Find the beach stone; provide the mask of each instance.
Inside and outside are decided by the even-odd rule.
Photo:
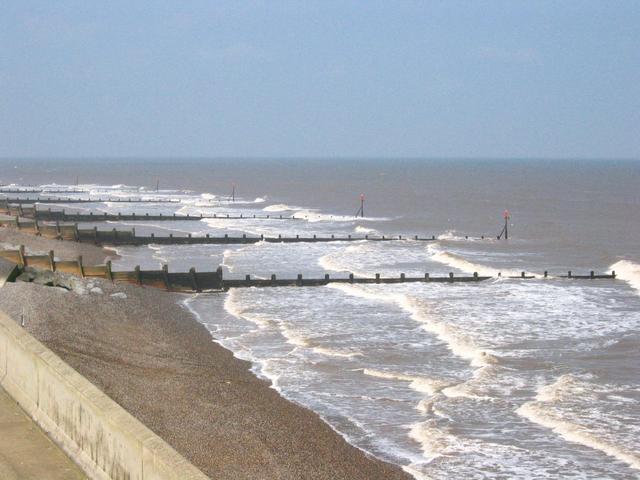
[[[125,299],[127,299],[127,295],[123,292],[119,292],[109,295],[114,298]]]
[[[90,292],[96,294],[100,294],[100,295],[104,294],[103,290],[101,288],[97,287],[93,287],[89,289]]]
[[[53,286],[55,282],[55,277],[54,273],[46,270],[39,270],[32,268],[28,267],[24,269],[23,273],[16,278],[16,281],[28,282],[28,283],[32,282],[41,285],[49,286]]]

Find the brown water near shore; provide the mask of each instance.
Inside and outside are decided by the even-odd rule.
[[[227,479],[380,479],[411,478],[397,467],[375,459],[349,444],[314,413],[285,399],[249,371],[249,363],[237,359],[228,351],[213,342],[208,331],[178,304],[180,296],[153,289],[91,280],[95,291],[82,294],[57,288],[20,283],[6,285],[0,292],[0,308],[16,319],[24,310],[27,329],[73,367],[151,429],[212,478]],[[55,250],[60,257],[83,255],[87,263],[101,261],[109,253],[94,246],[44,240],[2,229],[0,233],[0,243],[24,244],[33,250]],[[113,297],[114,293],[123,293],[127,298]]]

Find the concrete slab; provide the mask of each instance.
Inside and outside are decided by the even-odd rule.
[[[51,441],[46,435],[26,414],[6,392],[0,386],[0,478],[4,480],[33,479],[64,480],[78,480],[87,478],[76,464],[71,461],[60,448]]]

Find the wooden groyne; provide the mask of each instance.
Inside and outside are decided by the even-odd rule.
[[[217,291],[233,288],[266,287],[312,287],[323,286],[334,283],[349,284],[389,284],[412,283],[468,283],[485,281],[497,277],[481,276],[477,273],[470,275],[455,275],[452,271],[445,276],[433,276],[427,273],[419,277],[408,277],[403,273],[395,277],[382,277],[379,273],[372,277],[355,277],[352,273],[345,277],[331,277],[328,273],[322,278],[305,278],[299,273],[296,278],[278,278],[274,273],[268,279],[256,278],[246,275],[244,279],[224,279],[222,267],[218,267],[215,272],[198,272],[193,267],[187,272],[169,272],[166,264],[159,270],[141,270],[138,265],[131,271],[113,271],[111,263],[107,261],[105,265],[89,266],[83,264],[82,257],[69,261],[56,260],[54,252],[50,251],[47,255],[26,255],[23,245],[17,250],[0,250],[0,257],[24,267],[33,267],[39,269],[72,274],[85,278],[101,278],[116,282],[121,282],[164,289],[169,291],[188,292]],[[592,271],[587,275],[575,275],[570,272],[566,275],[558,275],[553,278],[580,280],[615,279],[617,274],[596,274]],[[513,279],[528,280],[540,277],[523,273],[519,276],[508,277]],[[547,271],[543,278],[548,278]]]
[[[74,241],[99,245],[130,245],[135,246],[156,244],[167,245],[225,244],[252,244],[264,241],[271,243],[307,243],[372,241],[383,242],[403,240],[409,240],[427,242],[436,240],[434,235],[430,238],[398,236],[348,236],[317,236],[319,235],[285,237],[281,235],[269,237],[263,235],[257,236],[232,236],[226,235],[218,237],[207,234],[203,236],[194,236],[190,233],[185,236],[175,236],[171,234],[167,236],[157,236],[152,233],[148,236],[136,236],[135,228],[124,230],[114,228],[110,230],[100,230],[96,227],[88,229],[80,229],[77,224],[61,224],[57,222],[53,224],[42,223],[35,220],[22,220],[18,217],[0,219],[0,226],[16,228],[45,238]]]
[[[32,189],[27,188],[23,189],[8,189],[0,188],[0,194],[43,194],[41,193],[50,194],[79,194],[86,193],[86,190],[76,189],[72,190],[66,189],[57,190],[51,189],[40,189],[36,188]]]
[[[157,198],[153,199],[133,198],[108,197],[90,198],[69,198],[47,197],[38,197],[34,198],[28,197],[23,198],[8,198],[2,199],[2,201],[11,204],[39,203],[58,204],[102,203],[110,202],[111,203],[180,203],[180,201],[176,199]]]
[[[0,250],[0,257],[17,264],[22,267],[32,267],[38,269],[72,274],[85,278],[101,278],[116,282],[122,282],[180,292],[196,292],[210,290],[222,290],[222,268],[220,267],[214,272],[197,272],[194,267],[188,272],[169,272],[166,264],[161,270],[153,271],[144,271],[137,267],[132,271],[113,271],[110,260],[103,265],[85,265],[81,256],[74,260],[56,260],[54,252],[50,251],[47,255],[26,255],[23,245],[17,250]]]
[[[111,214],[103,212],[97,213],[92,212],[86,213],[69,213],[64,210],[38,209],[34,204],[7,204],[0,201],[0,212],[12,216],[24,217],[30,219],[49,221],[84,223],[111,221],[165,221],[215,219],[228,220],[249,219],[272,220],[303,220],[299,217],[278,215],[250,215],[240,214],[236,215],[215,213],[211,215],[169,214],[153,214],[119,213]]]

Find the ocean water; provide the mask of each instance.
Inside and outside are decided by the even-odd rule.
[[[197,222],[125,223],[138,231],[180,235],[239,233],[272,235],[319,234],[437,236],[437,242],[341,242],[321,244],[279,244],[122,247],[114,268],[156,268],[167,262],[171,270],[224,268],[226,277],[283,277],[332,275],[387,276],[477,272],[502,278],[471,284],[333,285],[315,288],[254,288],[184,296],[183,303],[209,330],[216,341],[251,363],[256,374],[269,379],[280,394],[315,411],[351,443],[380,458],[402,466],[416,478],[639,478],[640,470],[640,163],[618,161],[324,160],[53,160],[0,160],[2,184],[68,186],[76,183],[87,195],[178,199],[180,204],[136,204],[97,203],[64,207],[68,209],[119,212],[295,214],[301,221],[209,219]],[[618,280],[581,281],[558,278],[568,270],[578,273],[617,271]],[[505,207],[512,212],[509,241],[497,240]],[[546,269],[550,278],[523,281],[505,278],[523,271],[540,276]],[[361,192],[366,195],[364,218],[355,218]],[[236,202],[230,202],[231,184],[236,181]]]

